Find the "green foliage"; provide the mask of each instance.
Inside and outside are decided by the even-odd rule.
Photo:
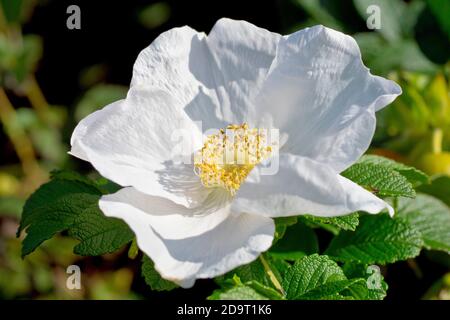
[[[336,258],[338,261],[352,261],[370,264],[376,263],[385,264],[414,257],[418,255],[423,245],[423,241],[419,232],[410,226],[407,222],[402,219],[398,218],[393,219],[386,215],[380,215],[376,216],[368,215],[360,217],[360,224],[355,232],[344,231],[338,234],[331,242],[325,253]]]
[[[63,108],[55,106],[49,106],[45,111],[45,121],[43,121],[43,117],[33,109],[29,108],[20,108],[16,109],[16,117],[14,125],[21,127],[25,130],[30,133],[31,139],[37,150],[41,156],[43,161],[47,161],[52,164],[59,165],[63,163],[67,158],[67,145],[61,143],[61,134],[60,130],[62,123],[67,116]]]
[[[127,92],[127,88],[122,86],[117,85],[103,84],[99,84],[89,89],[78,102],[75,108],[75,120],[79,121],[90,114],[97,110],[102,108],[107,105],[115,101],[125,98]]]
[[[23,82],[27,76],[35,71],[38,61],[42,58],[43,48],[42,39],[36,35],[27,35],[18,43],[5,36],[4,34],[0,34],[0,70],[8,73],[13,76],[18,83]]]
[[[297,223],[297,217],[280,217],[274,219],[276,228],[275,232],[274,243],[275,243],[284,236],[285,233],[288,227],[296,223]]]
[[[442,201],[448,206],[450,206],[450,177],[446,175],[438,175],[433,178],[430,184],[419,186],[418,191],[431,195],[437,198]]]
[[[23,7],[24,0],[16,0],[12,1],[8,0],[0,0],[0,4],[1,8],[0,13],[1,11],[8,22],[9,23],[17,23],[19,22],[22,10],[22,5]]]
[[[381,300],[385,298],[388,287],[379,268],[374,263],[385,264],[408,259],[417,256],[422,248],[448,250],[450,210],[445,205],[432,197],[420,194],[414,200],[414,187],[428,182],[428,176],[419,170],[379,156],[363,156],[359,162],[346,171],[347,176],[356,182],[371,187],[375,186],[380,189],[379,195],[399,196],[396,217],[392,218],[385,214],[360,216],[356,213],[344,217],[326,218],[310,216],[300,216],[298,222],[281,220],[277,223],[285,227],[281,237],[268,252],[272,258],[269,265],[282,287],[282,297],[286,299],[346,299]],[[237,268],[219,283],[222,287],[209,298],[220,299],[240,298],[247,299],[264,299],[268,297],[247,284],[254,280],[272,290],[279,290],[271,282],[261,262],[257,260],[251,264]],[[319,226],[334,230],[336,235],[323,255],[318,255],[319,250],[315,234],[311,228]],[[231,274],[244,281],[232,282]],[[383,172],[384,179],[377,179],[376,173]],[[294,261],[292,266],[284,261]],[[341,267],[336,261],[345,262]]]
[[[232,278],[238,277],[242,282],[246,283],[252,281],[256,281],[261,284],[265,286],[274,288],[274,285],[270,279],[265,268],[260,259],[258,259],[250,263],[239,267],[233,270],[222,276],[216,278],[216,282],[217,282],[221,285],[226,285]],[[277,279],[281,280],[282,276],[275,263],[276,259],[266,259],[266,260],[274,274]]]
[[[359,223],[359,217],[358,213],[353,213],[348,215],[335,217],[320,217],[309,215],[305,215],[301,217],[308,223],[312,224],[312,226],[319,226],[324,228],[330,231],[336,235],[340,230],[350,230],[354,231]]]
[[[360,269],[346,267],[347,273],[334,261],[327,256],[315,254],[314,255],[306,256],[301,259],[296,261],[287,271],[282,282],[285,293],[287,299],[310,300],[351,300],[355,299],[360,300],[378,300],[383,298],[386,293],[387,285],[384,283],[381,275],[377,274],[376,285],[369,288],[368,281],[370,274],[366,272],[366,266],[363,273]]]
[[[332,13],[327,10],[323,5],[323,0],[321,4],[321,2],[313,0],[296,0],[295,2],[303,8],[308,14],[311,18],[331,28],[339,30],[343,30],[345,27],[339,20],[334,17]]]
[[[299,260],[287,271],[282,283],[282,285],[286,293],[286,297],[289,299],[297,299],[313,290],[320,290],[321,286],[329,283],[347,280],[341,268],[336,263],[326,256],[320,256],[315,254]],[[328,297],[328,290],[325,290],[327,294]]]
[[[157,2],[146,7],[140,11],[138,18],[140,23],[145,27],[149,29],[153,29],[158,27],[165,23],[170,17],[171,11],[170,7],[167,3],[163,2]]]
[[[99,255],[115,251],[130,241],[134,235],[125,223],[117,219],[105,217],[98,207],[98,201],[102,193],[100,189],[96,187],[94,183],[75,173],[65,172],[54,173],[51,181],[41,186],[27,201],[23,209],[22,218],[18,232],[18,236],[21,231],[26,229],[27,235],[23,241],[22,256],[25,256],[32,252],[44,241],[50,238],[59,232],[66,231],[81,242],[74,249],[75,253],[82,255]]]
[[[401,22],[403,17],[402,16],[404,13],[404,4],[402,1],[382,0],[353,0],[354,4],[360,15],[364,20],[369,17],[369,13],[367,13],[367,8],[372,5],[376,5],[380,10],[381,28],[377,30],[383,37],[385,39],[390,42],[395,42],[401,40],[402,28]]]
[[[345,274],[349,279],[356,278],[361,278],[365,279],[365,284],[359,283],[350,288],[352,293],[357,299],[374,300],[382,300],[386,297],[388,286],[384,279],[378,266],[375,265],[369,266],[367,264],[363,264],[352,262],[347,262],[342,267]],[[368,288],[367,282],[369,282],[372,284],[371,288]]]
[[[371,191],[381,196],[390,196],[415,197],[415,191],[413,187],[413,183],[421,183],[426,182],[427,176],[418,170],[395,162],[385,158],[377,156],[366,156],[361,158],[358,162],[343,172],[342,175]]]
[[[399,211],[398,216],[405,219],[415,230],[419,231],[424,242],[424,247],[428,249],[438,250],[442,250],[450,253],[450,209],[443,203],[435,198],[427,195],[419,194],[415,200],[405,199],[400,199],[398,209]]]
[[[141,271],[142,275],[144,278],[146,283],[150,286],[152,290],[159,291],[169,291],[174,289],[178,287],[178,285],[170,281],[163,279],[155,269],[154,264],[151,259],[144,255],[142,262]]]
[[[238,285],[228,289],[220,290],[215,290],[212,295],[207,299],[211,300],[269,300],[269,298],[261,294],[251,287],[246,285]]]
[[[437,19],[440,25],[442,30],[446,33],[448,38],[450,39],[450,20],[448,17],[448,15],[450,11],[450,2],[446,0],[427,0],[427,4]]]
[[[427,174],[415,168],[395,161],[387,158],[375,155],[363,155],[357,163],[364,164],[370,164],[396,171],[403,176],[414,186],[425,184],[429,182],[429,178]]]
[[[296,260],[306,255],[309,255],[318,252],[318,240],[314,230],[308,227],[303,222],[298,222],[292,226],[288,227],[282,239],[275,243],[269,251],[270,255],[275,258],[289,260]]]
[[[373,31],[368,29],[364,32],[353,34],[361,49],[363,58],[365,62],[375,74],[387,74],[393,70],[400,69],[411,71],[432,73],[437,71],[437,65],[430,60],[422,51],[415,38],[419,18],[426,8],[425,2],[416,0],[406,3],[401,0],[354,0],[353,5],[359,16],[361,24],[365,24],[370,15],[376,14],[371,9],[368,13],[368,7],[374,5],[379,8],[380,28]],[[296,0],[295,3],[299,4],[309,16],[308,20],[301,27],[321,24],[348,33],[359,31],[360,27],[355,31],[353,23],[349,23],[349,16],[356,20],[358,16],[352,17],[348,6],[338,6],[332,1]],[[448,30],[445,20],[446,12],[437,8],[446,8],[441,4],[433,4],[434,10],[443,30]],[[342,8],[347,8],[346,14],[341,12]],[[434,1],[430,0],[428,4]]]
[[[285,298],[273,288],[260,283],[260,282],[252,280],[243,283],[240,277],[235,274],[233,277],[226,280],[222,283],[222,288],[215,290],[208,298],[208,300],[269,300],[267,299],[276,300],[282,300]]]

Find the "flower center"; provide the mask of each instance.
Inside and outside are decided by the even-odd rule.
[[[222,187],[229,191],[233,196],[239,188],[241,184],[253,168],[262,161],[270,156],[272,151],[272,147],[268,145],[266,130],[256,129],[249,129],[247,123],[240,125],[230,125],[216,133],[207,136],[205,144],[194,156],[194,171],[200,177],[202,184],[206,187]]]

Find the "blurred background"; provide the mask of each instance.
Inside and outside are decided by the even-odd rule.
[[[322,24],[354,36],[361,48],[364,62],[373,73],[398,81],[404,92],[391,106],[378,113],[378,127],[370,152],[416,166],[433,176],[432,184],[423,187],[450,206],[450,100],[449,96],[450,54],[450,0],[344,0],[200,1],[124,1],[117,2],[97,0],[0,0],[0,278],[0,299],[118,299],[207,297],[215,287],[214,281],[202,280],[190,291],[177,289],[169,293],[153,293],[140,276],[139,259],[128,259],[127,250],[108,256],[83,258],[71,253],[75,240],[62,236],[49,240],[23,261],[20,256],[20,240],[15,235],[24,201],[38,186],[47,180],[49,171],[56,169],[74,169],[95,176],[90,165],[68,156],[70,134],[78,121],[98,108],[125,96],[131,78],[132,66],[139,52],[162,32],[176,26],[189,25],[199,31],[209,32],[217,19],[224,17],[246,20],[269,30],[286,34],[311,25]],[[415,259],[393,264],[384,272],[389,288],[387,299],[450,299],[450,260],[449,255],[426,251]],[[75,263],[82,268],[82,290],[66,290],[66,267]],[[73,3],[81,8],[81,30],[70,30],[66,27],[67,9]],[[366,10],[373,3],[381,8],[381,30],[368,30],[366,22],[369,15]]]

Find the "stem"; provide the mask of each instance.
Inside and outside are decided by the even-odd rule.
[[[36,111],[38,115],[42,121],[46,121],[46,116],[48,112],[49,108],[48,102],[47,102],[45,97],[34,75],[30,75],[26,92],[27,97],[29,100],[32,106]]]
[[[393,202],[394,215],[395,214],[396,214],[398,210],[398,197],[394,197]]]
[[[284,296],[285,296],[285,292],[280,283],[276,277],[274,273],[270,267],[263,254],[262,253],[259,257],[264,268],[269,277],[269,278],[277,290]]]
[[[5,92],[3,88],[0,87],[0,122],[3,124],[4,130],[12,143],[20,160],[24,174],[32,181],[34,176],[41,173],[41,170],[36,159],[32,143],[29,138],[21,127],[17,125],[16,114],[15,110]]]
[[[433,153],[437,154],[442,152],[443,131],[441,128],[440,128],[435,128],[433,132],[432,139],[432,145]]]

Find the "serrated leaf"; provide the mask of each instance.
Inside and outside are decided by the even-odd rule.
[[[20,226],[18,232],[18,236],[23,229],[32,223],[32,221],[38,221],[37,216],[46,214],[41,212],[45,209],[46,205],[50,205],[52,203],[69,196],[75,194],[101,195],[100,191],[93,186],[79,181],[68,182],[64,180],[55,179],[43,185],[29,197],[24,206]]]
[[[146,283],[150,286],[152,290],[159,291],[169,291],[174,289],[178,287],[178,285],[170,281],[163,279],[157,271],[155,270],[153,261],[145,255],[144,256],[142,261],[141,272],[144,278]]]
[[[306,293],[296,297],[296,300],[340,300],[344,298],[347,296],[340,294],[353,286],[359,286],[359,288],[363,288],[365,281],[364,279],[351,279],[349,280],[342,280],[330,282],[321,285],[314,289],[309,291]]]
[[[299,222],[289,227],[288,227],[282,239],[273,245],[269,252],[272,257],[279,259],[292,260],[296,260],[306,255],[309,255],[318,252],[318,240],[314,231],[303,223]]]
[[[133,233],[124,222],[118,219],[106,218],[102,213],[98,207],[98,199],[90,210],[86,210],[77,216],[68,230],[70,235],[79,240],[80,240],[80,243],[74,247],[74,253],[85,256],[95,256],[113,252],[117,250],[133,239],[134,235]]]
[[[345,274],[348,278],[363,278],[365,279],[364,283],[357,283],[352,286],[348,288],[352,296],[359,300],[382,300],[386,297],[388,286],[383,277],[378,266],[374,265],[370,266],[363,264],[352,262],[344,263],[343,270]],[[368,282],[372,282],[373,286],[369,288]]]
[[[441,201],[433,197],[424,194],[420,194],[414,199],[400,199],[398,209],[398,216],[406,220],[417,230],[421,233],[424,245],[427,249],[441,250],[450,253],[450,209]]]
[[[286,273],[283,280],[282,285],[286,293],[286,299],[295,299],[310,292],[327,283],[338,281],[347,280],[341,268],[333,261],[329,257],[316,254],[304,257],[296,262]]]
[[[372,164],[386,168],[396,171],[406,178],[409,182],[416,186],[420,184],[424,184],[429,182],[429,176],[422,171],[418,169],[395,161],[391,159],[380,156],[374,155],[363,155],[357,163]]]
[[[399,218],[391,219],[388,215],[368,215],[360,217],[360,223],[355,232],[343,231],[333,239],[325,253],[332,256],[341,261],[352,261],[369,264],[377,263],[384,264],[406,259],[414,257],[418,255],[423,245],[421,234],[412,227],[405,221]]]
[[[212,295],[208,297],[208,300],[269,300],[269,298],[256,291],[255,289],[246,285],[240,285],[226,289],[219,289],[214,291]]]
[[[107,179],[100,177],[99,179],[93,180],[74,171],[66,170],[54,170],[50,172],[50,178],[53,180],[59,179],[62,180],[66,180],[77,181],[82,182],[93,187],[97,190],[104,194],[108,194],[117,192],[121,187],[113,182]]]
[[[27,233],[22,246],[22,257],[32,252],[44,241],[50,238],[59,232],[67,230],[68,234],[81,241],[74,249],[75,253],[83,255],[99,255],[114,252],[132,239],[134,235],[125,223],[118,219],[105,217],[97,205],[102,192],[95,186],[76,179],[68,180],[60,176],[41,186],[27,201],[23,209],[22,218],[18,233],[25,229]]]
[[[335,227],[339,230],[355,230],[359,223],[359,217],[358,213],[353,213],[348,215],[335,217],[319,217],[315,216],[307,215],[302,216],[305,220],[311,222],[320,226],[325,226],[329,225]],[[332,232],[336,234],[339,232]]]
[[[358,162],[353,165],[342,173],[342,175],[361,186],[378,195],[383,196],[394,196],[413,197],[415,196],[415,192],[411,183],[403,176],[395,170],[375,164]]]

